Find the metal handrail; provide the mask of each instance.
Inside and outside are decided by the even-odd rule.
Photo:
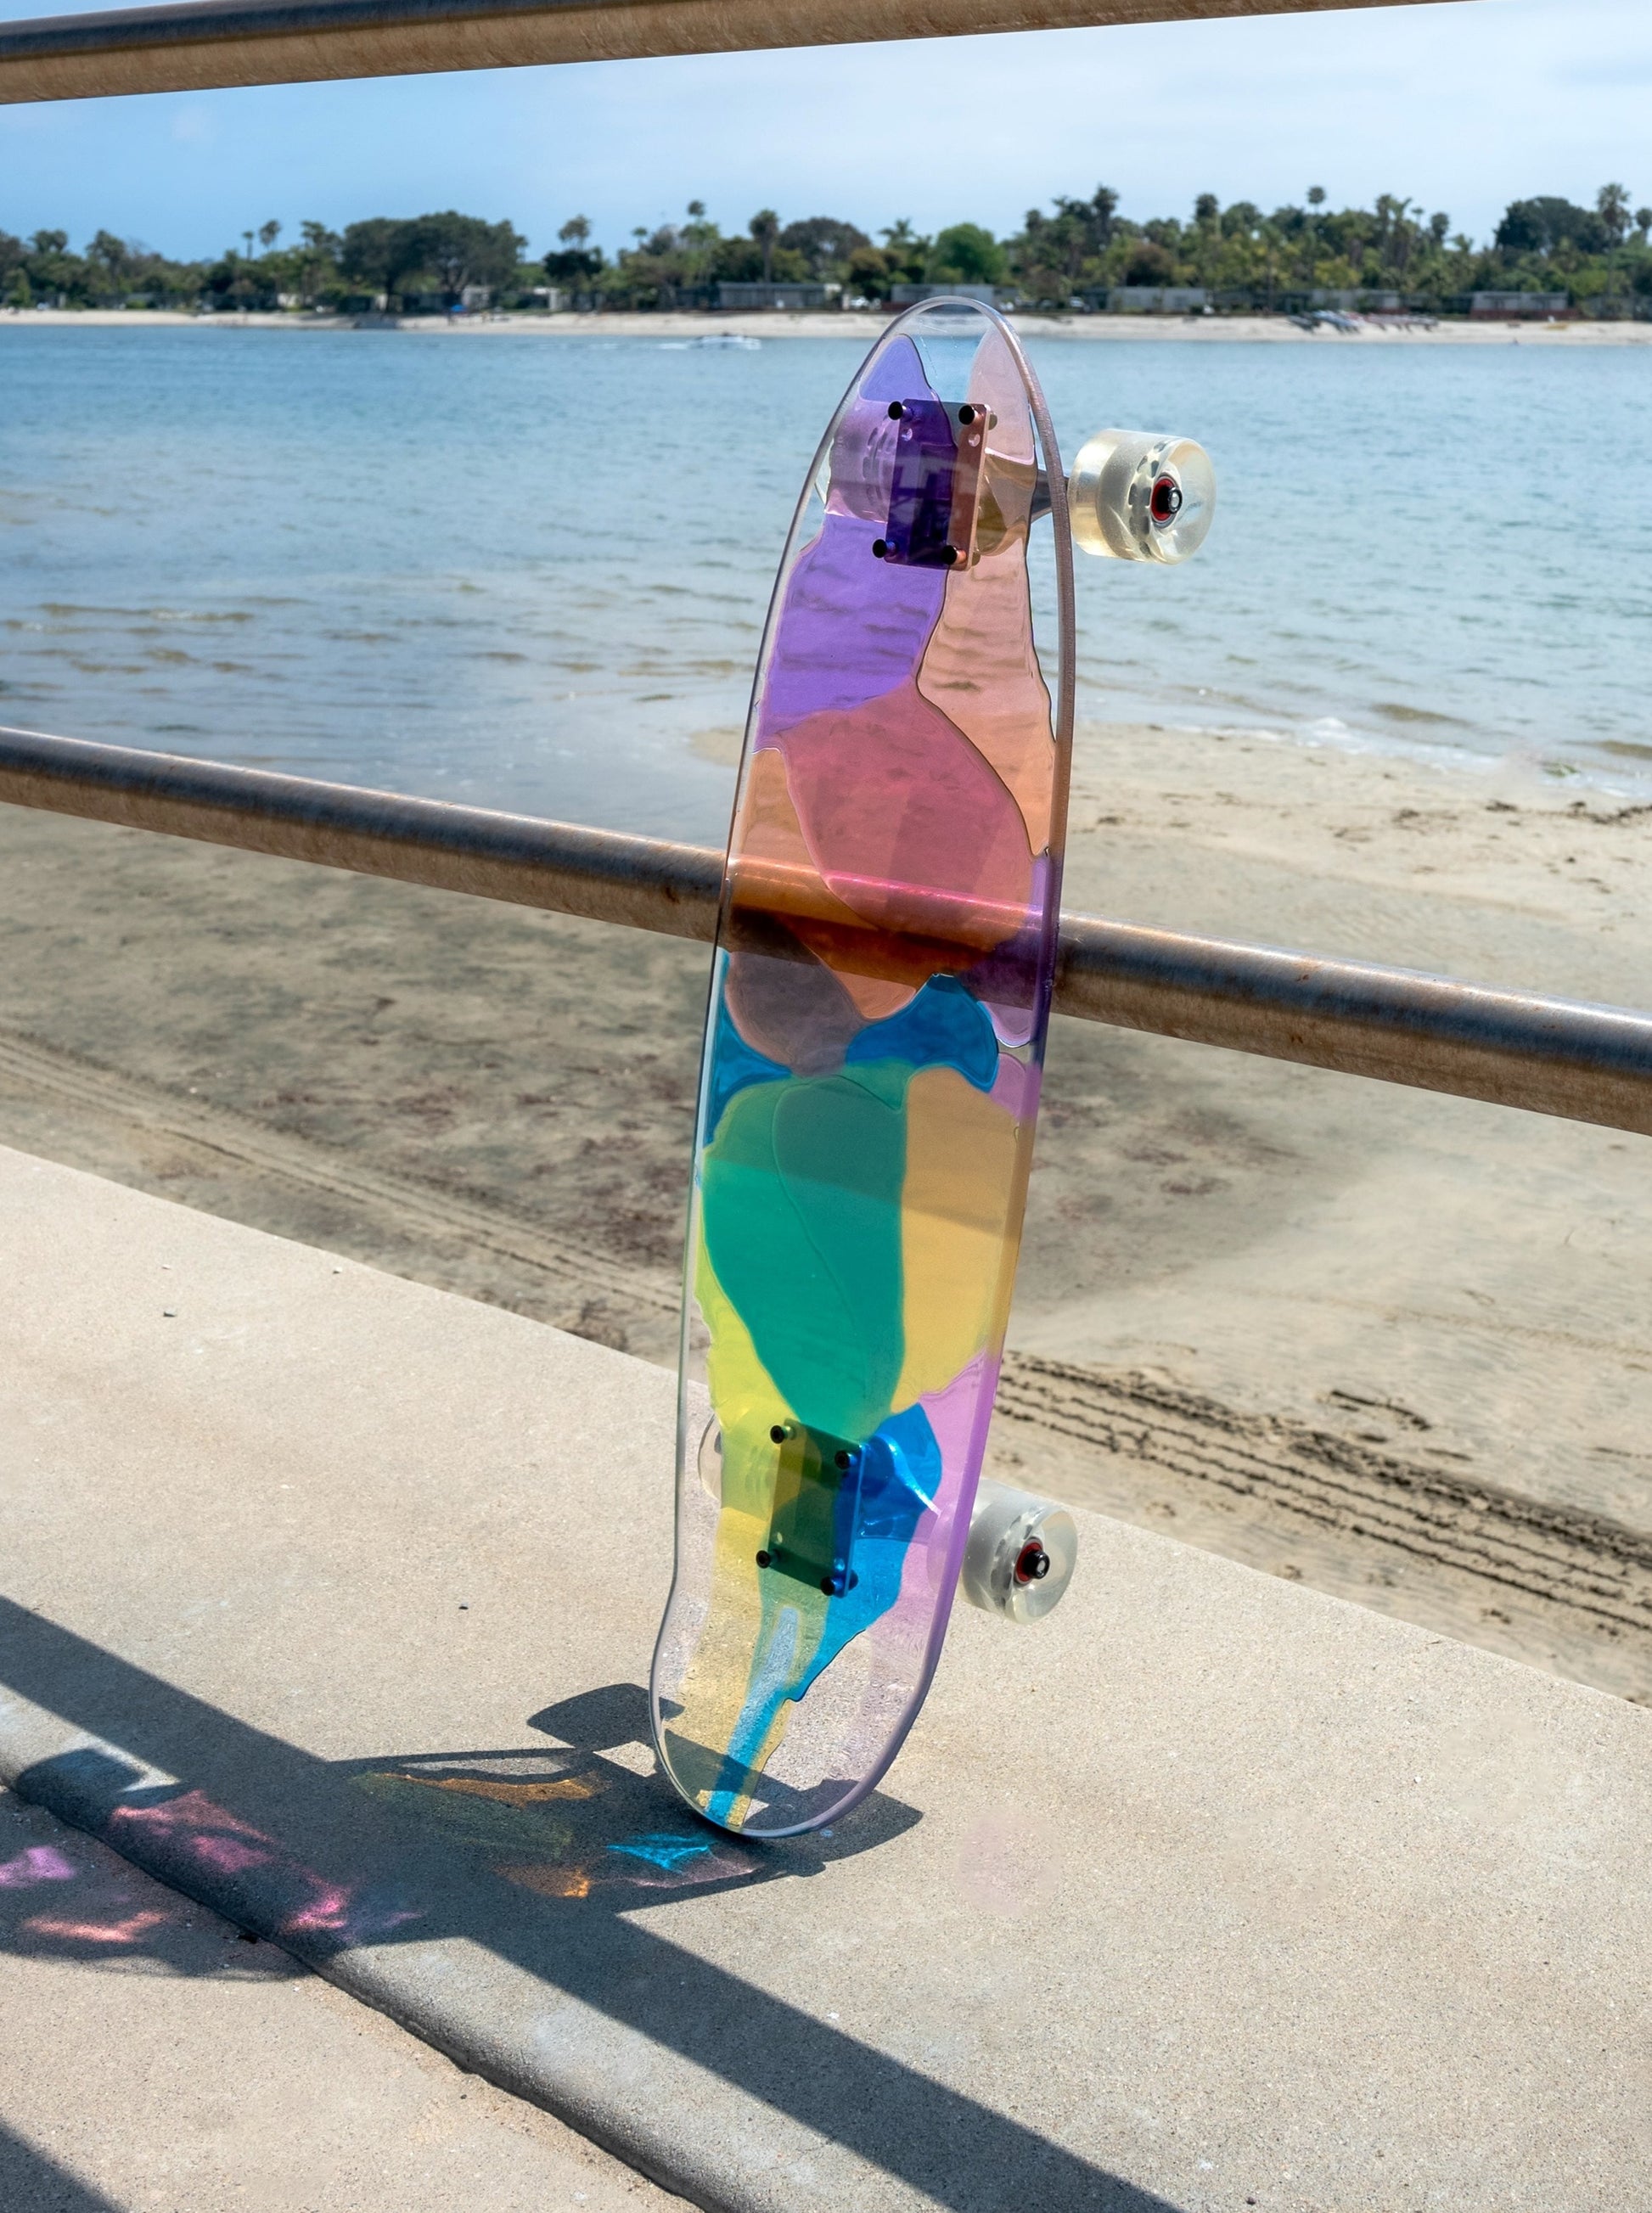
[[[1461,982],[1396,968],[1187,936],[1081,915],[1063,914],[1054,1003],[1058,1012],[1094,1021],[1652,1135],[1652,1015]],[[173,756],[12,729],[0,729],[0,801],[710,942],[714,939],[723,875],[722,855],[712,850]]]
[[[1393,0],[187,0],[186,3],[25,20],[0,26],[0,103],[682,54],[1389,5]]]

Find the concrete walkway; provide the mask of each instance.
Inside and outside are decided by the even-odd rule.
[[[704,2205],[770,2213],[1269,2208],[1619,2213],[1643,2200],[1652,2133],[1651,1714],[1125,1527],[1083,1515],[1079,1582],[1050,1623],[1021,1633],[961,1613],[927,1711],[882,1792],[834,1835],[758,1851],[698,1829],[653,1780],[640,1690],[669,1567],[670,1378],[602,1348],[15,1154],[0,1154],[0,1222],[9,1292],[0,1316],[0,1774],[30,1798]],[[69,2102],[51,2155],[74,2173],[99,2173]],[[440,2187],[408,2173],[402,2204],[441,2205]],[[131,1956],[173,1964],[138,1930]]]

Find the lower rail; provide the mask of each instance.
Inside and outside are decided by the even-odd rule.
[[[1477,985],[1395,968],[1192,936],[1070,913],[1063,915],[1054,1007],[1065,1015],[1636,1132],[1652,1134],[1652,1015]],[[709,942],[715,937],[723,857],[713,850],[36,733],[0,729],[0,801]]]

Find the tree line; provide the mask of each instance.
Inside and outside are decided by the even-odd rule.
[[[1380,195],[1371,208],[1330,209],[1322,187],[1272,211],[1202,193],[1187,217],[1126,218],[1111,187],[1028,210],[1022,229],[1006,238],[966,221],[924,235],[900,219],[871,236],[848,221],[822,216],[784,223],[773,209],[759,210],[742,231],[725,234],[696,199],[680,223],[639,228],[612,257],[593,241],[589,220],[573,216],[542,258],[527,259],[527,241],[508,220],[492,223],[450,210],[409,218],[370,217],[338,231],[306,221],[292,241],[272,219],[210,261],[180,262],[102,229],[77,253],[63,230],[39,230],[25,241],[0,229],[0,304],[21,309],[40,302],[76,307],[143,306],[226,309],[453,310],[483,297],[503,308],[531,306],[547,287],[590,308],[639,310],[716,306],[722,283],[783,282],[832,285],[844,303],[883,302],[902,283],[991,284],[1029,308],[1101,305],[1117,287],[1200,287],[1220,306],[1271,309],[1309,300],[1317,292],[1397,292],[1409,303],[1442,312],[1477,290],[1563,292],[1579,308],[1647,311],[1652,305],[1652,210],[1610,182],[1588,208],[1551,195],[1512,201],[1485,244],[1453,229],[1449,216],[1393,194]]]

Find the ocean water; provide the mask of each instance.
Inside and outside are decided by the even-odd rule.
[[[0,722],[671,835],[716,839],[727,825],[729,735],[741,726],[772,576],[813,448],[863,350],[858,341],[773,339],[748,352],[636,338],[160,328],[68,330],[0,323]],[[1079,716],[1270,732],[1306,742],[1518,756],[1625,789],[1652,782],[1652,357],[1638,349],[1422,348],[1326,338],[1302,344],[1033,343],[1064,453],[1107,424],[1176,430],[1200,438],[1217,468],[1218,515],[1204,551],[1176,571],[1079,561]]]

